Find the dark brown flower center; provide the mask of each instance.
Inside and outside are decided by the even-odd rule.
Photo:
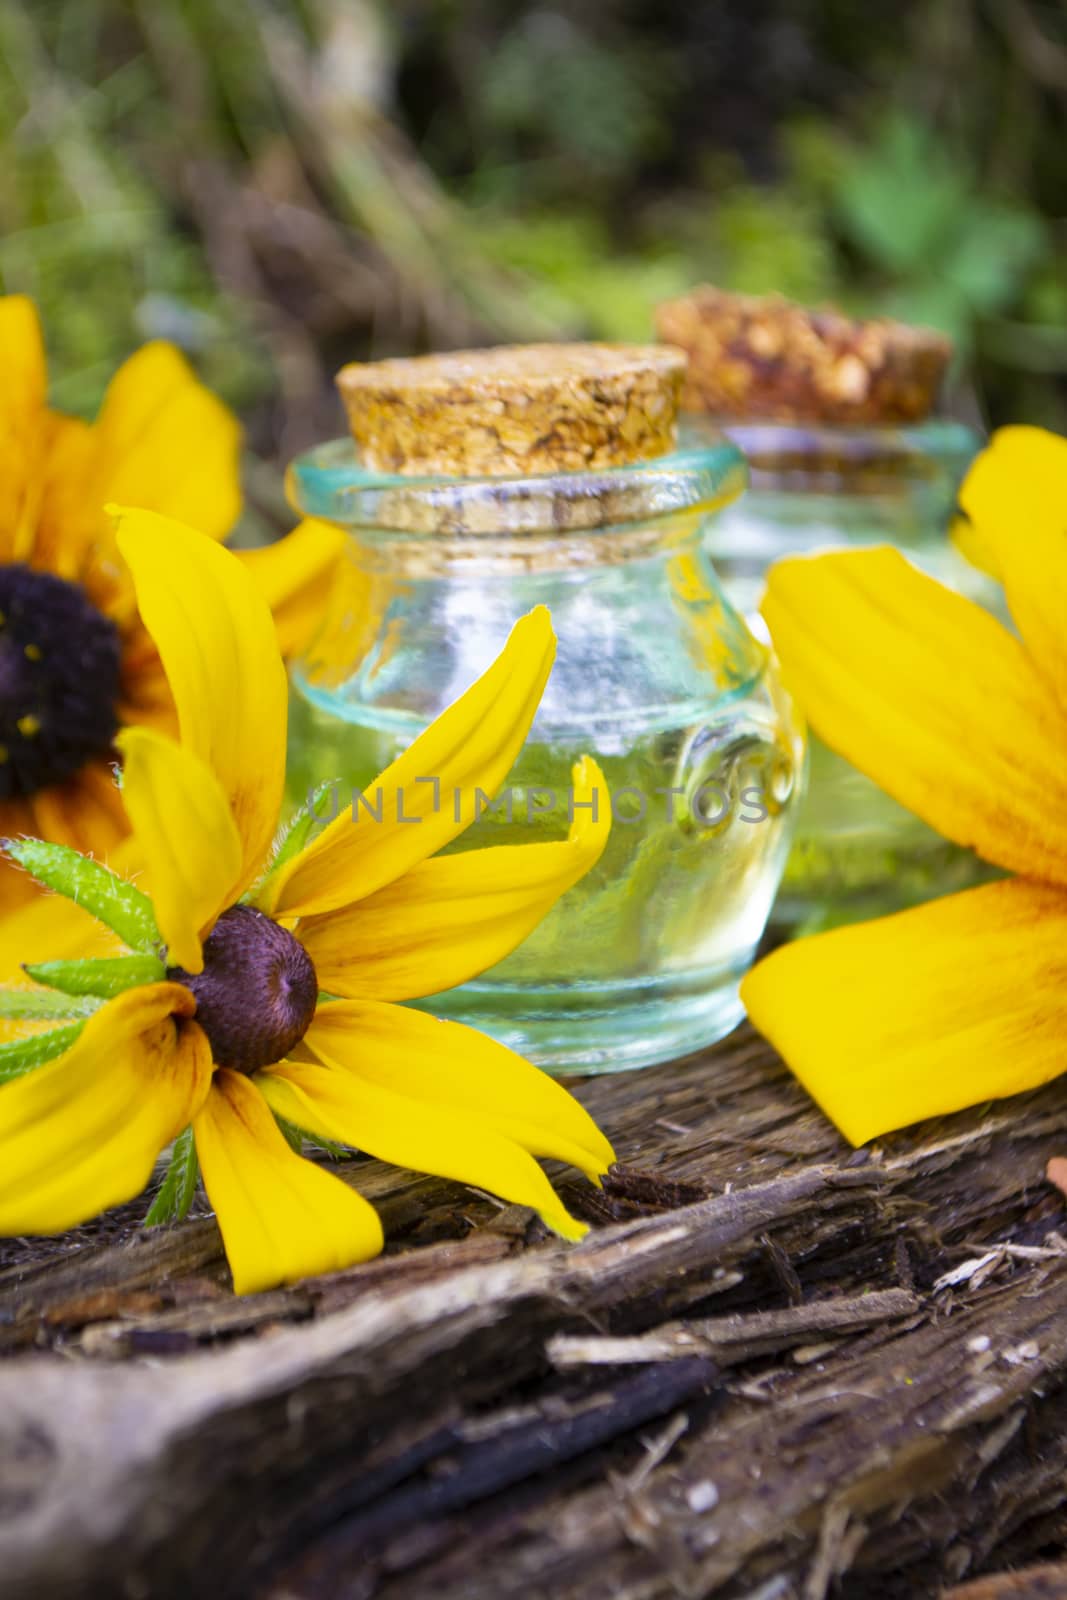
[[[30,796],[44,787],[65,781],[91,761],[108,756],[118,725],[116,706],[120,687],[121,647],[117,626],[95,608],[78,585],[18,563],[0,565],[0,799]]]
[[[168,968],[167,976],[188,988],[197,1000],[196,1020],[208,1035],[216,1064],[249,1073],[280,1060],[304,1035],[314,1015],[319,987],[313,963],[298,939],[265,914],[249,906],[236,905],[222,914],[204,945],[204,968],[200,974],[190,975],[181,968]]]

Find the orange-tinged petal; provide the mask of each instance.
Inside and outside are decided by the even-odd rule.
[[[1067,1070],[1067,892],[1017,879],[1000,881],[885,918],[785,945],[756,966],[744,980],[741,993],[750,1015],[827,1114],[854,1144],[931,1116],[1033,1088]]]
[[[0,858],[0,914],[10,928],[14,926],[14,912],[31,904],[40,892],[40,888],[32,877],[5,856]],[[0,837],[7,839],[37,835],[32,808],[25,799],[0,800]],[[0,947],[4,943],[0,936]]]
[[[306,915],[334,910],[391,883],[463,832],[475,818],[478,798],[495,794],[515,761],[537,709],[554,658],[555,640],[547,610],[541,605],[519,620],[499,656],[483,675],[443,713],[367,789],[380,802],[381,822],[363,815],[357,823],[349,812],[343,813],[266,884],[264,906],[288,915]]]
[[[33,818],[32,834],[43,839],[68,844],[84,853],[107,854],[129,833],[129,825],[111,766],[103,761],[90,763],[64,784],[50,786],[37,792],[30,802]]]
[[[166,342],[156,341],[143,346],[121,366],[112,379],[93,429],[93,461],[84,491],[94,514],[99,515],[109,500],[132,505],[186,522],[214,539],[221,539],[235,523],[241,508],[239,473],[240,427],[230,410],[200,382],[180,351]]]
[[[762,608],[788,681],[820,738],[936,829],[1000,867],[1067,885],[1067,720],[1035,671],[1024,646],[988,613],[917,571],[897,550],[881,547],[784,560],[772,567]]]
[[[39,320],[33,302],[21,295],[0,296],[0,561],[23,561],[32,555],[43,485],[46,432],[45,402],[47,382],[46,362]]]
[[[248,1077],[223,1068],[216,1073],[212,1090],[194,1122],[196,1148],[205,1185],[219,1222],[237,1293],[251,1293],[307,1276],[340,1269],[376,1255],[382,1248],[381,1225],[372,1207],[341,1180],[292,1152],[257,1087]]]
[[[384,1002],[339,1000],[321,1004],[304,1042],[312,1053],[346,1071],[422,1105],[472,1117],[535,1156],[566,1161],[594,1178],[604,1173],[615,1159],[613,1149],[582,1105],[556,1081],[504,1045],[469,1027]]]
[[[551,1229],[572,1240],[583,1237],[587,1228],[568,1214],[539,1165],[520,1145],[469,1114],[417,1101],[338,1066],[289,1061],[260,1073],[258,1081],[274,1111],[309,1133],[352,1145],[392,1164],[473,1185],[514,1203],[533,1207]]]
[[[210,1085],[211,1061],[206,1035],[190,1018],[196,1004],[188,989],[165,983],[128,990],[95,1012],[68,1053],[0,1088],[0,1233],[57,1233],[142,1192],[160,1151],[195,1115]]]
[[[180,737],[177,714],[164,671],[153,646],[150,654],[145,654],[135,671],[125,674],[121,698],[117,706],[117,714],[121,725],[149,726],[174,738]]]
[[[1000,429],[972,466],[960,490],[959,500],[971,523],[962,540],[965,552],[977,553],[1002,581],[1011,614],[1039,671],[1044,676],[1067,714],[1067,444],[1067,440],[1040,428],[1019,426]]]
[[[305,519],[287,536],[266,547],[234,552],[252,575],[270,606],[276,625],[280,650],[286,658],[302,649],[318,629],[346,545],[346,536],[341,530],[316,519]]]
[[[599,767],[588,757],[573,768],[574,821],[566,841],[490,847],[420,863],[395,882],[349,907],[301,921],[299,935],[316,967],[322,989],[332,994],[395,1001],[437,993],[467,981],[505,958],[529,935],[561,896],[594,866],[606,845],[611,825],[610,795]]]
[[[245,568],[230,552],[189,528],[145,511],[119,511],[118,542],[133,574],[142,618],[158,649],[176,705],[182,744],[209,766],[221,782],[243,844],[243,864],[238,893],[256,876],[272,845],[280,810],[284,779],[288,689],[270,609]]]
[[[224,791],[211,769],[194,752],[147,728],[127,728],[119,736],[118,743],[124,757],[123,797],[140,857],[144,863],[158,927],[168,950],[168,962],[196,974],[203,969],[201,940],[220,913],[232,903],[241,886],[242,846]]]

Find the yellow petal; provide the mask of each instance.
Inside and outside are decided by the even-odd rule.
[[[348,907],[300,922],[300,938],[313,960],[323,990],[340,996],[403,1000],[436,993],[467,981],[502,960],[529,935],[561,896],[599,860],[612,826],[610,796],[597,763],[586,757],[573,770],[574,820],[566,841],[473,850],[420,863],[395,882]]]
[[[21,978],[21,964],[64,958],[112,956],[125,953],[127,948],[112,931],[71,900],[42,890],[27,873],[6,860],[0,873],[0,983],[8,984]],[[141,869],[134,842],[129,838],[103,858],[112,870],[134,883]],[[0,829],[7,836],[24,830],[9,827],[5,816],[6,808],[0,806]],[[20,889],[28,890],[28,899],[17,893]]]
[[[241,843],[224,792],[211,770],[197,755],[168,738],[143,727],[123,729],[117,741],[124,758],[123,797],[143,863],[159,929],[167,948],[169,962],[195,974],[202,970],[201,938],[222,910],[232,903],[241,881],[242,860]]]
[[[334,910],[391,883],[456,837],[475,819],[478,794],[491,797],[504,781],[519,752],[535,714],[553,662],[556,642],[547,610],[540,605],[517,622],[505,646],[491,667],[417,738],[367,789],[373,805],[380,790],[381,823],[361,813],[359,823],[346,810],[268,883],[269,908],[294,916]]]
[[[566,1238],[579,1239],[587,1230],[566,1211],[538,1164],[520,1145],[468,1113],[452,1111],[438,1104],[421,1103],[336,1065],[288,1061],[260,1073],[258,1080],[265,1096],[279,1114],[310,1133],[351,1145],[392,1164],[473,1185],[509,1201],[536,1209],[548,1226]]]
[[[117,936],[74,902],[45,890],[27,873],[5,858],[0,864],[0,983],[20,985],[24,978],[20,964],[44,960],[120,954],[126,949]],[[4,836],[19,834],[64,844],[105,859],[129,840],[129,826],[112,774],[101,764],[84,770],[68,783],[40,791],[27,803],[28,823],[18,828],[3,827]]]
[[[196,1006],[189,991],[176,984],[159,984],[126,991],[95,1013],[68,1054],[0,1088],[0,1233],[9,1234],[60,1232],[142,1192],[161,1149],[191,1120],[207,1092],[211,1071],[210,1049],[202,1029],[188,1019]]]
[[[0,983],[5,987],[34,988],[23,969],[24,964],[60,959],[115,956],[126,953],[126,947],[117,936],[77,904],[63,896],[46,892],[25,872],[6,860],[0,863]],[[43,1030],[52,1025],[0,1019],[0,1040],[7,1041]]]
[[[219,1222],[237,1293],[251,1293],[314,1274],[338,1270],[378,1254],[383,1244],[380,1222],[372,1207],[338,1178],[292,1152],[259,1091],[248,1077],[227,1069],[218,1070],[208,1099],[194,1122],[196,1147],[205,1185]]]
[[[1047,1081],[1067,1069],[1067,893],[1019,879],[997,882],[886,918],[786,945],[757,965],[744,981],[741,993],[750,1015],[827,1114],[854,1144],[933,1115],[1017,1093]]]
[[[241,506],[239,475],[240,426],[228,408],[198,380],[187,362],[174,346],[161,341],[146,344],[123,364],[112,379],[93,430],[93,461],[85,491],[95,515],[110,501],[134,505],[188,523],[216,540],[222,538],[236,522]]]
[[[85,484],[92,451],[92,430],[84,421],[49,410],[46,416],[46,440],[44,482],[33,556],[34,565],[71,581],[80,581],[101,526],[100,511],[92,512],[86,499]]]
[[[182,743],[214,771],[226,795],[243,845],[242,889],[255,877],[270,849],[279,816],[284,779],[288,686],[269,607],[248,573],[232,554],[191,529],[146,511],[119,511],[118,543],[133,575],[140,613],[159,651],[177,709]]]
[[[287,536],[266,547],[234,552],[252,575],[268,603],[274,616],[280,651],[287,657],[301,650],[317,630],[345,548],[346,537],[340,529],[315,519],[306,519]]]
[[[125,949],[118,937],[79,906],[64,897],[38,890],[27,903],[17,909],[0,911],[0,984],[8,985],[20,978],[22,964],[58,959],[105,956],[123,953]],[[28,876],[9,863],[0,872],[0,882],[32,883]]]
[[[1040,428],[1019,426],[999,430],[972,466],[960,490],[960,502],[969,519],[969,530],[962,541],[965,553],[978,554],[982,564],[992,568],[1004,586],[1012,616],[1039,671],[1044,675],[1064,712],[1067,708],[1067,440]]]
[[[979,528],[972,523],[968,517],[960,513],[953,517],[949,529],[951,540],[969,563],[1002,582],[995,549]]]
[[[0,296],[0,561],[25,561],[32,553],[43,485],[46,432],[45,403],[47,380],[45,354],[39,321],[33,302],[21,295]]]
[[[505,1046],[472,1028],[384,1002],[343,1000],[321,1004],[304,1043],[322,1059],[362,1079],[422,1105],[471,1116],[533,1155],[567,1162],[597,1179],[615,1160],[612,1147],[581,1104],[556,1081]]]
[[[1036,673],[1023,645],[985,611],[915,570],[898,551],[882,547],[785,560],[772,567],[762,608],[790,686],[822,739],[935,829],[1001,867],[1067,885],[1067,722]]]

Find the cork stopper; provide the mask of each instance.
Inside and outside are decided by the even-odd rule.
[[[674,449],[679,396],[686,363],[685,353],[665,345],[545,344],[458,352],[345,366],[336,378],[351,430],[366,466],[377,472],[409,475],[516,476],[617,467],[660,456]]]
[[[775,296],[751,297],[702,286],[657,308],[655,322],[659,337],[687,351],[690,366],[682,395],[683,409],[731,419],[869,425],[920,421],[931,412],[952,350],[950,339],[935,331],[885,319],[853,320],[832,309],[812,310]]]

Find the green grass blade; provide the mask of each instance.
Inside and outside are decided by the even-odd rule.
[[[192,1128],[188,1126],[174,1141],[169,1164],[162,1184],[145,1218],[145,1226],[156,1226],[185,1219],[195,1195],[199,1173],[199,1165]]]

